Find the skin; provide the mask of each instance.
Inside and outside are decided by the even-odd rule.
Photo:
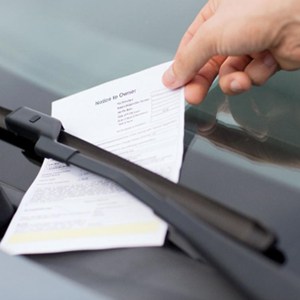
[[[253,0],[249,1],[243,0],[209,0],[199,13],[184,35],[177,50],[173,63],[163,76],[162,80],[166,87],[173,89],[185,86],[185,98],[191,104],[199,104],[205,97],[214,79],[219,75],[219,84],[224,93],[230,95],[238,94],[250,89],[252,85],[263,85],[277,70],[295,70],[300,68],[300,0]]]

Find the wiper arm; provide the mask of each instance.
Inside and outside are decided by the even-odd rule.
[[[256,221],[238,213],[191,190],[173,183],[164,178],[115,155],[81,140],[65,132],[60,121],[49,116],[25,107],[21,107],[11,113],[4,109],[0,109],[0,115],[5,121],[0,121],[1,125],[17,136],[29,141],[33,144],[35,153],[44,158],[51,158],[67,164],[76,166],[105,177],[114,181],[154,210],[156,214],[175,227],[184,236],[213,264],[223,272],[249,295],[254,295],[258,299],[271,299],[269,286],[256,282],[256,287],[252,286],[255,281],[255,272],[264,273],[268,277],[272,273],[273,278],[272,287],[275,279],[283,289],[288,288],[300,296],[299,280],[287,278],[285,273],[278,272],[279,265],[257,253],[268,253],[273,250],[277,239],[274,234]],[[251,269],[253,278],[249,278],[250,271]],[[245,275],[244,268],[248,270]]]
[[[175,211],[181,214],[181,207],[190,208],[189,212],[216,228],[220,231],[258,251],[264,252],[274,245],[276,239],[274,234],[255,221],[184,187],[178,185],[158,175],[120,157],[98,147],[93,146],[65,132],[60,121],[42,113],[23,107],[8,114],[4,109],[5,119],[5,127],[10,131],[23,139],[31,141],[34,145],[34,150],[36,154],[44,158],[51,158],[69,165],[73,165],[89,171],[112,180],[118,184],[152,208],[156,213],[164,218],[168,222],[173,223],[170,219],[175,217],[171,214],[170,218],[170,208]],[[87,149],[93,147],[95,156],[88,155],[79,151],[79,144],[84,145]],[[183,222],[178,215],[178,222]]]

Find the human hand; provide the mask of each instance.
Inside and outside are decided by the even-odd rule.
[[[219,84],[224,93],[231,95],[237,94],[250,89],[252,85],[260,85],[266,82],[278,69],[293,70],[300,68],[300,0],[253,0],[249,1],[243,0],[209,0],[192,23],[183,37],[177,51],[173,65],[164,73],[163,82],[168,88],[174,89],[185,85],[185,99],[192,104],[198,104],[204,99],[214,79],[219,75]]]

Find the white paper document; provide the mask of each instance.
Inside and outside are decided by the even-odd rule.
[[[1,243],[1,248],[8,253],[15,254],[43,253],[67,251],[127,247],[158,246],[163,245],[168,225],[156,216],[151,209],[112,182],[75,167],[65,165],[52,160],[45,160],[38,176],[24,197]],[[176,182],[179,177],[183,151],[184,117],[184,98],[182,89],[172,91],[165,88],[161,82],[161,78],[169,63],[166,63],[98,86],[54,102],[52,106],[52,115],[62,121],[65,131],[88,141]]]

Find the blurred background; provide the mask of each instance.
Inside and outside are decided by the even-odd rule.
[[[0,67],[23,77],[40,86],[60,95],[68,95],[109,80],[117,78],[172,59],[181,37],[206,0],[164,0],[159,2],[148,0],[131,0],[127,1],[117,0],[106,1],[92,0],[83,1],[79,0],[44,1],[34,0],[13,0],[9,1],[0,1]]]

